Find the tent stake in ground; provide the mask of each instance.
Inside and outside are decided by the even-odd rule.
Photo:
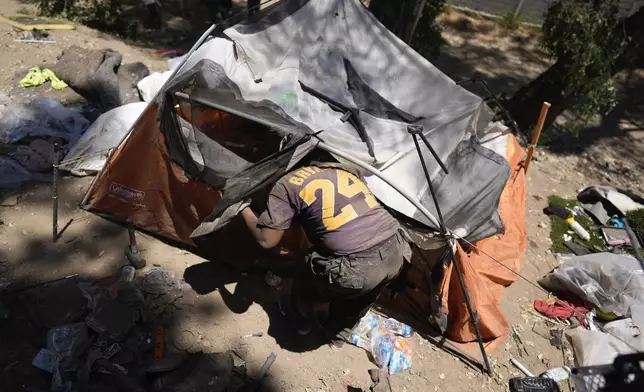
[[[485,350],[478,326],[477,316],[472,307],[469,296],[465,286],[460,268],[457,262],[454,250],[454,239],[448,231],[445,225],[441,210],[436,196],[418,139],[419,136],[446,175],[449,174],[447,168],[436,153],[423,133],[423,129],[422,125],[409,125],[407,129],[413,139],[428,185],[437,213],[440,233],[445,239],[450,261],[453,265],[462,291],[469,315],[469,320],[475,332],[477,340],[481,353],[484,365],[484,370],[490,375],[493,373]]]
[[[527,156],[525,161],[524,168],[525,172],[527,173],[530,163],[542,131],[543,127],[547,114],[549,107],[550,109],[551,104],[544,101],[541,110],[540,115],[536,124],[531,143],[528,148],[527,152]]]
[[[58,182],[59,172],[60,150],[58,143],[54,143],[53,171],[52,192],[52,208],[53,212],[52,241],[56,242],[58,238]]]

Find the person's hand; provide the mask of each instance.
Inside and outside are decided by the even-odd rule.
[[[248,199],[243,200],[240,204],[238,211],[240,212],[250,208],[251,203],[252,199],[248,198]]]

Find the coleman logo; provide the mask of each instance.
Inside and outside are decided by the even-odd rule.
[[[112,182],[109,189],[110,193],[133,201],[142,201],[145,196],[145,192],[134,189]]]

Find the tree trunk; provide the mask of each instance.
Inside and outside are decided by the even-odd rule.
[[[544,129],[547,129],[560,114],[566,109],[565,105],[566,101],[565,90],[564,65],[562,61],[558,61],[547,70],[528,84],[524,86],[518,91],[507,101],[504,104],[519,127],[525,134],[530,134],[530,127],[536,123],[541,107],[544,101],[548,101],[552,105],[550,108],[544,124]]]
[[[543,101],[547,101],[552,104],[544,124],[544,129],[548,129],[553,123],[557,117],[574,104],[574,98],[565,94],[566,86],[564,61],[559,59],[556,63],[538,77],[520,89],[508,100],[504,104],[523,132],[527,134],[531,133],[531,127],[535,124]],[[644,6],[624,21],[618,28],[624,30],[629,39],[628,43],[620,57],[616,60],[615,65],[611,73],[614,75],[625,69],[635,68],[644,65]]]
[[[621,56],[616,61],[615,65],[616,73],[624,69],[631,69],[644,67],[644,7],[642,7],[637,11],[626,19],[623,26],[624,31],[629,40]]]
[[[421,18],[423,14],[427,0],[416,0],[416,3],[414,7],[412,18],[411,22],[406,26],[404,35],[403,39],[407,44],[411,45],[416,29]]]

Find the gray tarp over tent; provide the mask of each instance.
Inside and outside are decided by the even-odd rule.
[[[188,90],[190,98],[224,108],[250,110],[254,117],[279,132],[304,134],[322,131],[318,136],[326,144],[379,168],[398,188],[406,190],[435,216],[435,210],[413,141],[407,130],[408,125],[422,125],[424,133],[449,170],[449,176],[443,173],[426,148],[422,147],[447,227],[473,241],[504,231],[497,211],[499,198],[510,172],[505,156],[504,127],[489,123],[491,115],[482,100],[459,86],[380,24],[358,0],[329,0],[323,1],[283,0],[264,12],[260,20],[236,25],[224,31],[224,37],[209,38],[187,61],[173,84],[171,80],[165,92]],[[376,176],[367,177],[370,188],[387,206],[433,228],[437,228],[436,219],[428,219],[394,189]],[[178,81],[192,72],[188,85]]]

